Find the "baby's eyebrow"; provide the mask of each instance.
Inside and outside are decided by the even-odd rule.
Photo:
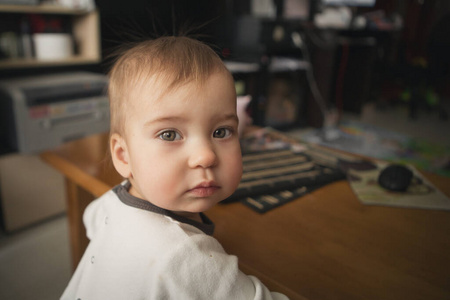
[[[163,123],[172,122],[170,123],[177,122],[181,122],[186,121],[186,119],[182,117],[178,116],[170,116],[166,117],[162,117],[154,119],[148,120],[150,121],[145,122],[144,126],[149,126],[156,123]]]
[[[177,123],[186,122],[187,120],[186,118],[179,116],[168,116],[164,117],[161,117],[153,119],[150,120],[144,123],[144,126],[148,126],[153,125],[159,123]],[[226,114],[218,116],[215,119],[220,122],[221,121],[228,121],[230,120],[235,122],[238,123],[238,118],[236,114],[232,113],[228,114]]]
[[[223,119],[224,121],[231,120],[237,122],[238,122],[238,118],[236,114],[232,113],[233,114],[227,114],[223,116],[221,116],[217,119],[221,120]]]

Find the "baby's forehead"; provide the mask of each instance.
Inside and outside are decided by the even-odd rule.
[[[200,76],[191,76],[183,78],[175,76],[170,76],[173,74],[166,74],[162,73],[138,78],[133,85],[129,87],[130,91],[130,95],[134,93],[133,97],[138,96],[136,93],[146,93],[149,98],[157,100],[168,94],[178,91],[179,89],[183,89],[187,92],[198,92],[212,77],[219,78],[219,80],[225,82],[228,80],[233,80],[231,75],[228,71],[216,70],[216,71]]]

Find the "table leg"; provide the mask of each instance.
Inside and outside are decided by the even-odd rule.
[[[72,264],[73,270],[75,270],[89,242],[88,238],[86,236],[86,231],[82,219],[84,211],[88,204],[93,201],[95,197],[91,194],[69,179],[66,178],[67,200],[67,213],[69,225],[70,244],[72,259]]]

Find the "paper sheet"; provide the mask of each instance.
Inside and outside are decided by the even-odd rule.
[[[348,175],[348,179],[351,186],[358,199],[364,204],[369,205],[380,205],[415,208],[446,210],[450,210],[450,199],[447,197],[430,182],[415,168],[411,165],[406,165],[414,172],[414,179],[410,186],[406,192],[395,192],[389,191],[381,187],[377,181],[378,176],[382,169],[387,166],[387,163],[376,163],[377,168],[370,170],[361,171],[353,170],[349,170]]]

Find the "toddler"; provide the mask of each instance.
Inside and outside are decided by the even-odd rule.
[[[237,258],[226,253],[216,239],[212,237],[214,225],[203,213],[233,193],[238,186],[242,173],[242,161],[238,133],[238,119],[236,113],[236,96],[233,78],[220,59],[211,48],[198,41],[185,37],[163,37],[139,43],[123,52],[110,71],[109,93],[111,114],[110,150],[114,167],[126,180],[90,204],[83,215],[90,243],[61,299],[109,300],[114,299],[227,299],[288,299],[281,294],[269,291],[257,278],[243,274],[238,268]]]

